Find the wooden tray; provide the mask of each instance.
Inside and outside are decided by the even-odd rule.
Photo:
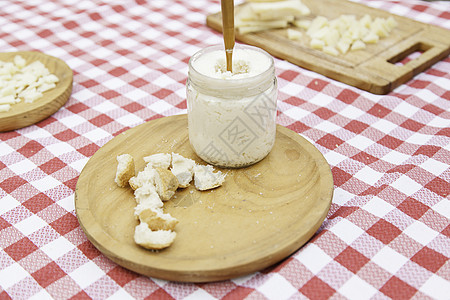
[[[142,157],[150,154],[175,152],[203,163],[192,151],[188,139],[186,114],[153,120],[120,134],[97,151],[83,169],[78,180],[75,193],[75,207],[80,224],[90,241],[104,254],[119,265],[145,275],[173,281],[200,282],[223,280],[254,272],[278,262],[298,249],[310,239],[318,229],[327,215],[333,195],[333,181],[330,168],[323,156],[313,145],[291,130],[278,126],[275,146],[270,154],[262,161],[250,167],[239,169],[225,170],[228,174],[224,185],[212,191],[200,192],[191,187],[178,191],[172,199],[165,203],[165,210],[178,219],[179,223],[175,229],[177,236],[175,242],[167,249],[157,252],[146,250],[136,245],[133,239],[134,229],[137,223],[133,216],[133,210],[136,204],[131,188],[119,188],[114,182],[117,155],[127,153],[134,156],[137,170],[141,170],[145,164]]]
[[[379,43],[369,45],[363,50],[349,52],[345,55],[335,56],[329,55],[319,50],[312,49],[309,45],[309,38],[304,34],[304,39],[297,41],[288,40],[286,29],[280,29],[242,35],[236,32],[236,39],[242,42],[259,47],[275,56],[328,77],[373,93],[378,94],[386,94],[398,86],[406,82],[416,75],[450,54],[450,31],[436,26],[429,25],[360,4],[343,0],[303,0],[303,3],[311,9],[312,15],[307,18],[311,19],[319,15],[327,17],[331,20],[343,14],[355,14],[359,20],[364,14],[385,18],[393,16],[399,24],[387,38],[380,39]],[[222,28],[221,12],[207,16],[206,25],[221,32]],[[421,52],[420,56],[403,65],[395,64],[414,52]]]
[[[26,103],[22,102],[12,105],[8,112],[0,112],[0,132],[13,130],[25,127],[36,123],[48,117],[56,112],[66,103],[70,96],[72,89],[73,75],[72,71],[65,62],[58,58],[39,52],[27,51],[17,52],[0,53],[0,61],[12,61],[16,55],[22,56],[26,61],[27,65],[38,60],[42,62],[50,72],[56,75],[60,79],[55,88],[43,93],[43,97],[36,100],[32,103]]]

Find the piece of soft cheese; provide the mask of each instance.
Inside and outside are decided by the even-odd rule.
[[[310,21],[312,20],[307,20],[302,19],[298,20],[295,20],[292,22],[294,26],[299,27],[297,28],[301,28],[305,30],[306,30],[310,27],[312,22]]]
[[[362,41],[360,40],[355,41],[351,46],[351,49],[352,51],[365,49],[366,48],[366,44]]]
[[[270,2],[250,3],[251,9],[255,14],[257,19],[262,20],[266,20],[275,19],[286,16],[290,15],[297,16],[305,16],[310,14],[310,9],[299,0],[286,0],[284,1]]]
[[[6,95],[8,96],[4,96],[0,98],[0,104],[15,104],[17,102],[15,96],[13,95]]]
[[[9,104],[0,104],[0,112],[6,112],[10,110],[11,105]]]
[[[290,40],[300,40],[302,37],[302,33],[300,31],[288,28],[287,31],[287,35]]]
[[[325,42],[319,39],[313,38],[310,42],[310,46],[314,49],[322,50],[325,45]]]
[[[323,48],[323,52],[334,56],[338,56],[339,54],[338,50],[335,47],[331,46],[326,46],[324,47]]]
[[[240,34],[245,34],[255,32],[263,31],[271,29],[284,28],[288,27],[290,23],[294,22],[296,17],[302,17],[310,14],[310,9],[299,0],[282,0],[280,1],[262,1],[246,3],[242,6],[240,8],[235,17],[235,26]]]

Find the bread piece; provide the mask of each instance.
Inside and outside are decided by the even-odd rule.
[[[144,160],[147,164],[147,166],[151,165],[154,168],[160,168],[167,169],[170,167],[171,161],[171,154],[167,153],[157,153],[143,158]]]
[[[197,189],[202,191],[215,188],[221,186],[225,179],[226,175],[220,171],[214,172],[214,168],[210,165],[202,166],[204,165],[196,165],[194,169],[194,184]]]
[[[173,173],[167,169],[160,168],[156,168],[156,173],[154,179],[156,190],[162,201],[166,201],[170,199],[175,193],[178,188],[179,184],[177,177]]]
[[[154,231],[157,230],[174,230],[175,226],[178,224],[178,220],[167,213],[163,213],[162,209],[143,209],[138,216],[140,222],[147,224],[150,229]]]
[[[127,186],[130,179],[131,178],[136,175],[135,174],[135,167],[134,160],[132,156],[128,154],[123,154],[116,157],[118,164],[116,172],[115,181],[119,187],[125,187]]]
[[[134,193],[136,202],[138,204],[135,209],[135,211],[141,209],[141,210],[146,209],[155,209],[160,208],[164,205],[156,191],[156,188],[152,185],[145,185],[141,187],[137,189],[136,189]],[[139,215],[139,212],[136,214]]]
[[[194,160],[186,158],[176,153],[172,153],[172,166],[171,171],[177,178],[179,183],[179,187],[184,188],[190,185],[190,183],[192,180],[193,174],[194,172],[194,168],[196,164]]]
[[[145,185],[154,185],[154,182],[156,174],[156,170],[154,169],[150,166],[151,167],[147,167],[142,171],[141,171],[135,176],[131,178],[130,177],[129,183],[132,189],[135,190]]]
[[[170,246],[173,242],[176,236],[175,232],[168,230],[160,230],[152,231],[146,223],[141,223],[135,227],[134,239],[137,244],[147,249],[158,250],[166,248]]]

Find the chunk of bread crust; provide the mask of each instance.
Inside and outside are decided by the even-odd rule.
[[[157,153],[143,158],[144,160],[147,164],[147,166],[151,165],[154,168],[159,168],[168,169],[170,166],[172,157],[171,154],[167,153]]]
[[[152,231],[146,223],[141,223],[135,227],[134,239],[137,244],[144,248],[154,250],[158,250],[166,248],[170,246],[173,242],[176,236],[176,232],[168,230],[160,230]]]
[[[196,165],[194,168],[194,184],[197,190],[207,190],[215,188],[221,186],[225,179],[226,175],[220,171],[214,172],[214,168],[210,165]]]
[[[133,190],[135,190],[145,185],[154,185],[154,179],[156,175],[156,170],[150,167],[146,167],[145,169],[141,171],[135,176],[130,178],[129,183],[129,184]]]
[[[175,226],[178,224],[178,220],[167,213],[163,213],[162,209],[146,209],[141,211],[138,217],[139,217],[140,222],[147,224],[150,229],[154,231],[157,230],[174,230]]]
[[[161,199],[161,200],[166,201],[170,200],[175,193],[178,188],[179,184],[177,177],[173,173],[167,169],[160,168],[156,168],[156,173],[154,177],[154,181],[157,192]]]
[[[194,172],[194,168],[196,164],[194,160],[187,158],[184,157],[176,153],[172,153],[172,164],[171,171],[177,178],[179,183],[179,187],[184,188],[189,186],[193,176]]]
[[[115,181],[119,187],[126,187],[129,183],[130,178],[134,177],[135,175],[135,166],[133,157],[129,154],[123,154],[116,157],[118,164],[116,172]]]

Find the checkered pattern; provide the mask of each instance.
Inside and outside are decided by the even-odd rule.
[[[87,239],[77,221],[74,208],[74,191],[78,176],[89,158],[105,143],[123,131],[152,119],[186,112],[185,87],[188,59],[199,49],[222,42],[221,35],[205,26],[205,16],[220,10],[220,2],[209,0],[177,1],[107,0],[0,0],[0,51],[37,50],[63,59],[74,71],[73,93],[66,105],[48,119],[26,128],[0,134],[0,298],[66,299],[71,297],[103,299],[161,298],[220,299],[296,299],[300,298],[395,299],[448,299],[450,292],[450,200],[450,90],[450,57],[444,59],[386,96],[377,96],[329,79],[281,60],[275,60],[279,86],[278,122],[308,138],[324,155],[331,167],[335,185],[333,202],[326,220],[311,241],[283,262],[257,273],[219,283],[201,284],[182,284],[144,277],[120,267],[103,256]],[[409,0],[388,1],[357,0],[370,6],[450,29],[450,3]]]

